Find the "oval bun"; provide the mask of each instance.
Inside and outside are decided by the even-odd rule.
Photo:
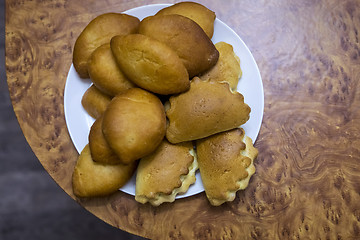
[[[131,88],[124,93],[118,95],[112,99],[105,112],[103,118],[102,128],[106,141],[122,163],[128,164],[145,156],[155,150],[164,137],[166,129],[166,119],[164,107],[159,99],[153,94],[139,88]]]
[[[127,78],[118,66],[110,48],[110,43],[107,43],[97,48],[91,55],[88,62],[88,70],[90,78],[94,84],[98,89],[112,97],[131,88],[136,86],[129,80]]]
[[[196,22],[204,31],[210,39],[212,38],[214,30],[214,23],[216,16],[215,12],[214,12],[210,10],[204,6],[198,3],[192,2],[180,2],[171,6],[164,8],[157,13],[156,15],[167,15],[176,14],[184,16],[189,18]]]
[[[79,156],[73,173],[72,180],[73,191],[76,196],[81,197],[90,197],[105,196],[115,192],[125,184],[131,177],[134,173],[137,166],[137,162],[130,164],[126,165],[122,164],[113,165],[98,163],[93,161],[91,157],[89,145],[86,145]]]
[[[82,105],[86,111],[89,115],[96,119],[100,117],[103,114],[111,100],[111,97],[105,94],[98,89],[95,85],[91,85],[86,91],[83,96],[81,102]]]
[[[97,17],[90,22],[84,29],[80,34],[75,43],[73,53],[73,61],[74,67],[81,78],[89,78],[87,67],[87,63],[90,56],[95,49],[100,46],[106,43],[109,43],[112,37],[116,35],[123,35],[137,32],[139,24],[139,19],[135,17],[126,14],[114,13],[106,13]]]
[[[90,129],[89,138],[89,145],[92,159],[96,162],[107,164],[116,164],[120,163],[120,161],[116,155],[112,150],[108,144],[103,134],[102,129],[102,121],[103,117],[99,117],[93,124]]]
[[[157,15],[148,17],[141,21],[139,28],[139,33],[156,39],[164,43],[176,52],[177,54],[183,62],[191,78],[209,69],[215,65],[219,57],[219,53],[210,39],[198,24],[189,18],[176,14],[171,15]]]
[[[126,36],[116,36],[111,41],[111,48],[120,68],[127,76],[127,77],[137,85],[149,91],[156,93],[165,95],[179,93],[187,90],[190,85],[189,77],[186,69],[181,60],[173,50],[164,44],[152,38],[138,34],[131,34]]]

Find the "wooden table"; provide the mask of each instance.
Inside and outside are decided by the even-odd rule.
[[[101,13],[112,11],[122,11],[142,5],[144,1],[109,0],[105,1],[58,1],[6,0],[6,59],[7,79],[14,110],[27,141],[43,166],[64,191],[95,215],[109,224],[134,234],[156,239],[360,239],[360,83],[360,2],[355,0],[317,0],[222,1],[210,0],[200,2],[217,13],[217,17],[236,31],[251,50],[259,66],[263,81],[265,94],[265,110],[261,130],[255,145],[260,151],[256,163],[257,171],[246,190],[238,193],[235,200],[220,207],[210,207],[204,193],[157,207],[137,203],[132,196],[120,192],[109,197],[84,200],[76,199],[72,193],[71,174],[78,155],[69,136],[64,117],[63,96],[67,73],[71,65],[73,45],[79,33],[90,20]],[[146,4],[165,2],[153,0]]]

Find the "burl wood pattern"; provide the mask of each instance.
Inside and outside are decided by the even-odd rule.
[[[6,66],[9,90],[16,115],[26,138],[39,160],[61,188],[92,213],[112,225],[132,233],[154,239],[360,239],[360,86],[358,82],[360,75],[360,2],[356,0],[286,0],[200,1],[205,5],[216,12],[217,16],[235,30],[250,48],[260,68],[265,92],[265,105],[264,118],[259,137],[255,144],[260,153],[255,163],[257,170],[246,190],[238,193],[234,202],[224,204],[220,207],[210,207],[204,193],[157,207],[138,204],[133,197],[120,192],[109,197],[84,200],[74,198],[71,187],[71,174],[78,155],[67,132],[63,107],[63,94],[67,73],[71,64],[72,50],[76,38],[85,25],[94,17],[102,13],[112,11],[122,11],[145,4],[144,1],[74,1],[56,0],[52,1],[6,0]],[[147,5],[163,1],[146,1]]]

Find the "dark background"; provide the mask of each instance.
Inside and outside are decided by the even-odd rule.
[[[74,201],[57,185],[43,168],[27,143],[23,135],[16,118],[11,103],[6,80],[5,61],[5,0],[0,0],[0,240],[7,240],[35,239],[39,240],[44,239],[48,240],[65,239],[84,239],[88,240],[97,239],[142,239],[142,238],[129,234],[113,227],[105,223],[87,211]]]

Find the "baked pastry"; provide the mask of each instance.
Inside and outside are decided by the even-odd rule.
[[[181,60],[173,50],[161,42],[147,36],[139,34],[133,34],[129,35],[112,37],[111,44],[111,48],[116,60],[119,65],[121,70],[125,73],[127,77],[137,85],[152,92],[165,95],[179,93],[187,90],[190,85],[189,77],[186,69]]]
[[[153,152],[160,143],[164,137],[166,129],[166,118],[164,108],[160,100],[155,95],[140,88],[131,88],[125,92],[114,97],[108,106],[103,116],[102,130],[106,140],[110,147],[118,157],[121,162],[125,164],[128,164],[137,160]]]
[[[219,52],[219,57],[218,61],[215,66],[200,76],[200,79],[204,81],[228,82],[232,90],[236,90],[238,83],[242,73],[240,66],[240,60],[238,56],[234,53],[233,46],[227,43],[223,42],[219,42],[214,45]]]
[[[89,137],[89,145],[92,159],[96,162],[107,164],[116,164],[121,163],[119,159],[115,153],[112,150],[108,144],[103,134],[102,129],[102,123],[103,117],[101,116],[94,122],[90,129]]]
[[[134,83],[127,79],[127,78],[118,66],[110,48],[110,42],[97,48],[91,55],[88,62],[88,71],[90,78],[96,87],[103,92],[108,95],[112,97],[128,89],[136,86]]]
[[[198,3],[192,2],[180,2],[171,6],[164,8],[157,13],[155,14],[158,15],[167,15],[176,14],[184,16],[189,18],[196,22],[204,31],[210,39],[212,38],[214,30],[214,22],[216,17],[215,13],[204,6]]]
[[[253,147],[252,140],[246,136],[244,130],[240,128],[237,128],[232,130],[214,135],[204,139],[197,140],[196,144],[199,168],[204,188],[208,199],[212,205],[217,206],[225,202],[234,200],[237,191],[245,189],[248,185],[251,176],[255,173],[254,160],[258,154],[258,150]]]
[[[158,148],[154,152],[140,160],[137,171],[136,180],[135,200],[141,203],[150,202],[152,205],[157,206],[164,202],[173,202],[177,194],[184,193],[188,190],[189,186],[195,182],[195,173],[197,169],[197,162],[195,153],[192,142],[186,142],[174,145],[164,139]]]
[[[105,94],[98,89],[95,85],[91,85],[86,91],[83,96],[81,101],[82,105],[86,111],[89,115],[96,119],[101,116],[107,107],[111,100],[111,97]]]
[[[137,32],[139,24],[139,19],[133,16],[128,15],[119,13],[106,13],[97,17],[90,22],[79,35],[75,43],[73,53],[73,61],[74,67],[78,73],[81,78],[88,78],[87,62],[92,52],[98,47],[106,43],[109,43],[111,38],[116,35],[124,35],[133,33]]]
[[[125,184],[131,177],[133,175],[136,168],[137,164],[136,162],[126,165],[123,164],[111,165],[94,162],[91,157],[90,150],[89,146],[87,144],[79,156],[73,173],[72,180],[73,191],[76,196],[81,197],[92,197],[103,196],[108,195],[115,192]]]
[[[139,28],[139,33],[156,39],[164,43],[174,50],[183,62],[191,78],[209,69],[215,65],[218,59],[219,54],[211,40],[197,23],[190,19],[180,15],[174,14],[172,15],[159,15],[147,17],[141,21]]]
[[[249,106],[245,104],[243,95],[238,92],[231,92],[228,83],[210,82],[201,81],[197,76],[191,82],[190,90],[184,93],[175,96],[171,96],[169,100],[170,105],[166,112],[169,122],[166,134],[167,139],[172,143],[195,140],[238,127],[245,123],[249,119],[249,115],[251,110]]]

